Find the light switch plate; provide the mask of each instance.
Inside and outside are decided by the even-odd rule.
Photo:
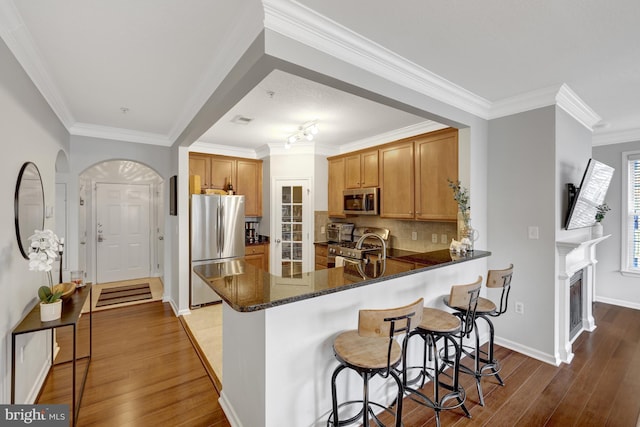
[[[528,229],[528,238],[536,240],[539,239],[539,227],[535,226],[529,226]]]

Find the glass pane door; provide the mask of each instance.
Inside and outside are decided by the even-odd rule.
[[[281,277],[301,277],[303,269],[303,186],[299,185],[281,186],[281,209],[282,213],[281,222]]]

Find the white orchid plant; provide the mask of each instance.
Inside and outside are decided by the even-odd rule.
[[[28,255],[29,261],[29,270],[36,271],[43,271],[47,272],[50,288],[54,287],[51,272],[53,265],[59,254],[60,246],[60,241],[58,237],[52,230],[46,229],[42,230],[35,230],[35,234],[28,238],[31,242]]]

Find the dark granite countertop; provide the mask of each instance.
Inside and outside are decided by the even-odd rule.
[[[201,278],[228,304],[235,310],[241,312],[251,312],[342,291],[428,270],[490,256],[491,252],[478,250],[463,256],[452,255],[448,249],[419,254],[409,251],[392,250],[393,258],[416,263],[413,270],[400,273],[386,274],[381,266],[373,264],[361,265],[361,272],[370,277],[363,278],[355,265],[314,271],[292,278],[274,276],[240,259],[204,264],[194,267],[192,271]]]

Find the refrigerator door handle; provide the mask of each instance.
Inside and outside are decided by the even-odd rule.
[[[220,206],[220,224],[218,230],[220,238],[220,252],[222,255],[225,251],[225,234],[224,227],[225,225],[224,206]]]

